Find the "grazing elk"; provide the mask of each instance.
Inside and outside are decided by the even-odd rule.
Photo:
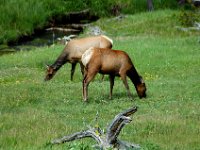
[[[45,81],[52,79],[55,74],[60,68],[63,65],[68,62],[72,64],[71,73],[71,80],[73,80],[73,77],[75,69],[77,63],[80,63],[82,74],[83,74],[84,67],[81,64],[81,57],[84,52],[91,47],[106,48],[112,48],[113,42],[111,39],[106,36],[102,35],[98,36],[96,36],[84,38],[76,39],[69,41],[60,55],[57,59],[52,65],[48,66],[47,67],[47,71],[45,79]]]
[[[130,58],[126,52],[118,50],[111,50],[107,48],[95,48],[93,47],[89,49],[82,55],[82,62],[85,67],[84,77],[83,82],[83,97],[84,101],[87,101],[88,95],[88,86],[90,82],[95,76],[98,73],[104,74],[108,74],[110,79],[110,98],[112,98],[112,92],[114,84],[114,80],[115,76],[120,76],[127,90],[129,96],[131,96],[126,76],[128,76],[131,80],[134,85],[138,95],[141,98],[146,97],[146,87],[144,82],[142,78],[138,73],[135,68]]]

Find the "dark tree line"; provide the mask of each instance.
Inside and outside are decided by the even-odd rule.
[[[148,11],[153,11],[154,9],[153,4],[153,0],[147,0],[147,7]],[[200,1],[198,0],[192,0],[192,3],[195,5],[193,6],[200,7]],[[186,0],[177,0],[177,2],[179,5],[183,5],[189,2]]]

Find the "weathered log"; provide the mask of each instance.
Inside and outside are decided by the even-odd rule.
[[[65,136],[61,138],[53,140],[51,143],[54,144],[59,144],[71,141],[78,139],[89,137],[93,138],[98,144],[98,147],[101,149],[115,148],[124,150],[127,149],[140,149],[140,146],[135,144],[125,142],[118,139],[118,135],[119,135],[121,130],[124,126],[132,121],[132,120],[129,116],[136,112],[137,111],[137,107],[133,107],[129,109],[124,111],[125,112],[120,113],[116,116],[115,117],[107,129],[107,133],[103,134],[101,128],[99,134],[99,130],[95,128],[90,128],[87,130],[79,132],[77,132],[71,135]]]
[[[82,31],[85,27],[89,26],[89,23],[83,23],[85,24],[78,23],[80,24],[71,23],[73,24],[67,24],[66,23],[65,28],[68,28],[80,30]]]
[[[76,29],[72,29],[57,27],[50,27],[52,28],[47,28],[46,31],[59,31],[65,33],[71,33],[74,32],[72,33],[76,32],[80,32],[81,31]]]
[[[110,125],[107,130],[107,140],[110,144],[115,143],[116,143],[117,139],[117,137],[119,134],[124,125],[125,125],[131,122],[132,121],[130,117],[127,116],[129,116],[137,111],[137,107],[136,107],[129,109],[119,114],[115,117]]]
[[[52,17],[50,21],[53,25],[62,24],[80,23],[87,23],[98,20],[99,18],[99,17],[92,14],[90,10],[91,9],[85,9],[85,10],[74,12],[67,12],[63,14],[59,14]]]
[[[83,131],[80,132],[77,132],[71,135],[65,136],[59,139],[56,139],[52,141],[52,144],[59,144],[71,141],[78,139],[87,138],[85,137],[90,137],[97,141],[99,145],[100,144],[101,145],[103,143],[100,137],[91,129]]]

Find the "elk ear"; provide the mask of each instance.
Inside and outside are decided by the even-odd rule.
[[[46,64],[46,69],[50,68],[48,67],[50,66]]]
[[[55,67],[54,65],[53,70],[56,70],[56,66]]]

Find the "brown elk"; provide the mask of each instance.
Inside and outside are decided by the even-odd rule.
[[[146,86],[142,78],[138,73],[135,68],[130,58],[126,52],[118,50],[112,50],[105,48],[95,48],[93,47],[89,49],[82,55],[82,62],[85,67],[84,77],[83,82],[83,97],[84,101],[87,101],[88,95],[88,86],[90,82],[95,76],[98,73],[104,74],[108,74],[110,79],[110,98],[112,98],[112,92],[114,84],[114,80],[115,76],[120,76],[124,84],[126,89],[129,96],[131,96],[131,93],[128,85],[126,76],[128,76],[134,85],[138,95],[141,98],[146,97]]]
[[[52,79],[55,74],[60,68],[63,65],[68,62],[72,64],[71,73],[71,80],[73,80],[73,77],[75,69],[77,63],[80,63],[82,74],[83,74],[84,67],[81,64],[81,57],[84,52],[91,47],[106,48],[112,48],[113,43],[111,39],[106,36],[102,35],[98,36],[96,36],[84,38],[76,39],[69,41],[60,55],[57,59],[52,65],[48,66],[47,65],[47,70],[46,74],[45,81]]]

